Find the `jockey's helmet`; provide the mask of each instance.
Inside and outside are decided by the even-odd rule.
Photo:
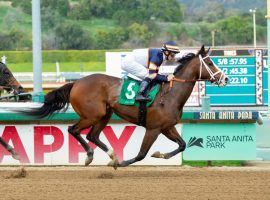
[[[177,42],[172,41],[168,41],[164,43],[162,47],[162,50],[165,51],[169,51],[175,53],[180,53],[180,50],[177,44],[175,43]]]

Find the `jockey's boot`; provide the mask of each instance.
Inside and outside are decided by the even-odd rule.
[[[151,101],[151,99],[147,97],[148,93],[147,95],[147,89],[149,85],[150,81],[148,81],[145,79],[141,82],[140,87],[138,93],[136,97],[136,101],[142,102],[147,101]]]

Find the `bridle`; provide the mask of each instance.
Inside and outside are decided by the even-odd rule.
[[[205,62],[204,59],[208,58],[210,56],[208,55],[205,57],[203,59],[201,55],[199,55],[200,63],[200,73],[199,80],[203,80],[201,78],[202,69],[203,65],[209,74],[210,76],[209,82],[210,81],[212,83],[216,83],[218,86],[221,82],[221,81],[225,75],[224,74],[216,65],[212,62],[214,66],[217,70],[214,74],[211,69],[209,67]],[[221,73],[221,75],[218,81],[215,77],[215,76],[220,73]]]
[[[13,87],[9,86],[1,86],[0,84],[0,91],[5,90],[10,94],[11,93],[13,93],[13,95],[15,91]]]
[[[4,63],[0,62],[0,75],[1,73],[0,79],[6,82],[0,82],[0,91],[2,90],[6,90],[9,94],[11,93],[15,95],[20,93],[20,88],[21,86],[17,81],[12,75],[12,74],[9,69],[8,69]],[[9,75],[8,77],[6,74],[7,72],[4,70],[7,70]]]
[[[4,86],[0,85],[0,92],[2,90],[6,90],[9,92],[7,93],[11,93],[15,94],[16,91],[15,91],[14,87],[11,86],[14,85],[14,86],[17,85],[16,79],[15,78],[11,78],[8,83],[8,85],[12,85],[10,86]]]
[[[214,67],[215,66],[217,70],[214,74],[212,71],[209,67],[205,62],[204,60],[210,56],[208,55],[204,57],[202,57],[199,53],[200,67],[199,79],[195,79],[189,80],[181,79],[174,77],[170,82],[170,89],[173,85],[173,81],[179,82],[182,83],[193,83],[199,81],[210,81],[212,83],[216,83],[218,85],[220,84],[224,76],[225,76],[223,72],[213,63]],[[201,78],[202,74],[202,71],[203,67],[205,68],[210,76],[210,79],[203,79]],[[214,77],[221,72],[221,75],[219,79],[218,80]]]

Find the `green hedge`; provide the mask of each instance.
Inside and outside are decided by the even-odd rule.
[[[105,62],[105,52],[112,51],[110,52],[123,51],[129,51],[127,50],[65,50],[67,51],[59,50],[54,50],[52,51],[42,51],[42,62],[46,63],[65,62]],[[0,51],[0,57],[4,56],[4,54],[7,58],[7,63],[27,63],[32,62],[32,51]]]
[[[83,62],[90,62],[88,61],[95,62],[104,62],[105,60],[105,50],[84,50],[80,51],[76,50],[64,51],[60,51],[54,50],[56,51],[44,51],[42,54],[43,63],[44,62],[57,62],[55,61],[62,62],[74,62],[78,61]]]

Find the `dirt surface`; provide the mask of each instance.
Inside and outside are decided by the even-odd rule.
[[[218,199],[265,200],[270,200],[270,167],[213,167],[207,168],[181,167],[177,166],[173,167],[128,167],[115,170],[109,167],[94,166],[86,167],[81,166],[77,167],[0,167],[0,200],[38,200],[42,199],[47,200],[89,200],[93,199],[97,200],[108,199],[112,200],[121,199],[155,200],[188,199],[200,200],[201,199],[210,200]]]

